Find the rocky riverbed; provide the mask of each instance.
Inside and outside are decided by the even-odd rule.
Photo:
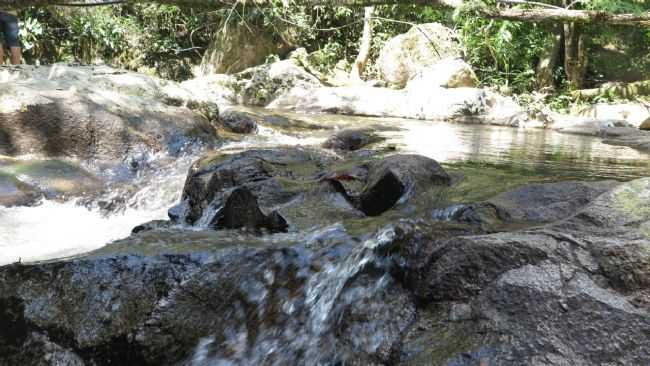
[[[229,79],[216,77],[176,84],[102,67],[3,69],[13,89],[1,95],[0,130],[4,133],[0,171],[0,257],[6,264],[0,268],[0,365],[32,364],[55,365],[542,365],[642,365],[650,362],[650,183],[650,159],[639,149],[601,143],[600,133],[564,134],[555,131],[413,120],[300,114],[234,106],[245,99],[264,106],[317,82],[296,65],[287,63],[248,71]],[[487,121],[499,112],[487,101],[483,110],[459,120]],[[326,89],[319,85],[309,93],[348,93],[356,88]],[[20,220],[45,213],[56,225]],[[618,123],[598,125],[628,139]],[[277,88],[260,86],[278,77],[286,81]],[[48,130],[62,128],[60,135],[38,132],[44,122]],[[21,261],[16,254],[40,250],[39,254]],[[429,99],[423,105],[438,114],[442,110]],[[470,88],[449,93],[489,94]],[[406,92],[373,87],[372,93]],[[45,250],[67,240],[64,250]],[[367,103],[344,95],[345,103]],[[317,108],[313,111],[357,112]]]

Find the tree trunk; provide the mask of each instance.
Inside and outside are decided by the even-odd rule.
[[[364,25],[360,45],[359,52],[352,67],[350,78],[352,82],[361,82],[361,76],[364,71],[368,61],[371,47],[373,28],[372,19],[374,12],[374,6],[366,7],[364,13]]]
[[[579,24],[571,23],[564,25],[565,55],[564,65],[567,79],[572,87],[579,89],[583,87],[587,64],[586,44],[586,38]]]
[[[562,27],[553,27],[549,29],[551,33],[546,40],[546,44],[537,66],[537,77],[536,84],[539,89],[554,89],[554,71],[558,63],[560,56],[560,52],[562,44]]]
[[[516,21],[537,22],[542,22],[623,25],[650,27],[650,12],[635,14],[615,14],[599,11],[541,8],[535,9],[474,7],[470,9],[476,16],[483,17]],[[361,7],[377,5],[398,4],[404,4],[425,5],[433,7],[456,9],[461,8],[464,4],[463,0],[295,0],[290,4],[301,6],[315,6],[320,5],[333,7],[338,6]],[[31,6],[42,6],[68,4],[88,4],[115,1],[107,0],[0,0],[0,8],[16,9]],[[233,2],[226,0],[124,0],[125,3],[151,2],[216,9],[223,8],[232,8]],[[256,0],[254,5],[262,7],[278,6],[276,2],[269,0]],[[234,0],[244,5],[244,0]]]

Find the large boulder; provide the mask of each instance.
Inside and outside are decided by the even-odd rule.
[[[433,188],[450,185],[450,178],[441,166],[432,159],[415,155],[395,155],[379,159],[351,158],[345,160],[316,150],[300,148],[277,148],[273,149],[255,149],[230,155],[216,154],[207,156],[194,163],[187,178],[180,204],[170,209],[169,215],[173,221],[202,227],[225,228],[235,228],[247,226],[274,231],[284,231],[286,223],[296,229],[368,216],[378,216],[391,209],[411,209],[421,203],[420,199]],[[227,211],[234,192],[239,192],[236,197],[242,209]],[[229,221],[244,224],[222,225],[222,215],[228,212],[232,215]],[[253,194],[242,193],[241,189]]]
[[[394,87],[401,88],[421,70],[434,64],[441,59],[450,57],[456,58],[461,56],[461,48],[454,31],[438,23],[414,25],[407,33],[399,35],[387,41],[381,50],[377,61],[377,65],[384,80]]]
[[[510,98],[501,96],[483,89],[473,88],[451,88],[431,87],[420,84],[418,88],[413,87],[408,90],[397,90],[365,86],[345,87],[325,87],[305,89],[295,88],[277,98],[266,107],[276,109],[295,110],[305,112],[320,112],[367,116],[407,118],[433,120],[451,120],[469,123],[514,126],[520,125],[525,113],[521,107]]]
[[[410,79],[406,85],[406,90],[416,90],[420,92],[429,89],[437,87],[451,88],[466,87],[475,87],[479,84],[478,79],[470,65],[460,59],[448,58],[440,61],[419,71]]]
[[[27,154],[37,154],[49,156],[74,156],[86,159],[121,159],[130,154],[145,151],[159,151],[178,152],[189,142],[196,141],[211,142],[215,136],[208,122],[203,116],[184,107],[169,105],[165,90],[169,88],[176,88],[175,84],[147,76],[102,66],[74,66],[54,65],[46,67],[24,66],[3,69],[0,78],[0,154],[10,155]]]
[[[200,67],[201,75],[220,74],[233,74],[264,63],[269,55],[285,56],[292,49],[292,45],[287,42],[284,38],[276,36],[269,30],[261,29],[260,27],[242,22],[227,22],[226,26],[220,25],[216,27],[217,31],[203,57]]]
[[[245,70],[235,75],[237,81],[234,85],[239,104],[258,106],[266,106],[281,94],[285,93],[294,88],[304,89],[309,90],[309,89],[321,86],[321,82],[314,76],[306,71],[292,60],[285,60],[267,64]]]

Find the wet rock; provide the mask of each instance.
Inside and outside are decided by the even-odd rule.
[[[53,263],[0,267],[0,324],[10,326],[0,328],[0,363],[24,357],[26,364],[33,364],[30,337],[49,337],[47,341],[87,364],[103,365],[116,364],[165,365],[190,363],[207,364],[226,359],[237,365],[307,364],[311,363],[384,364],[397,348],[403,332],[415,317],[415,305],[407,291],[390,277],[385,266],[389,263],[375,254],[376,240],[361,244],[343,234],[320,249],[309,249],[309,244],[283,248],[232,248],[185,255],[169,254],[144,257],[114,254]],[[382,244],[391,241],[389,231],[380,234]],[[333,268],[323,272],[318,268]]]
[[[454,31],[438,23],[431,23],[414,26],[406,33],[399,35],[387,41],[380,52],[377,64],[383,79],[391,85],[398,88],[404,87],[409,80],[421,69],[431,65],[443,58],[460,56],[461,49]]]
[[[136,234],[147,231],[158,229],[163,229],[171,227],[171,222],[166,220],[153,220],[146,223],[141,224],[133,228],[131,232],[132,234]]]
[[[232,191],[226,200],[224,206],[215,216],[211,225],[218,229],[241,229],[256,230],[265,229],[272,233],[277,232],[286,232],[288,228],[286,220],[275,210],[267,216],[263,214],[258,205],[257,199],[247,187],[241,187]]]
[[[213,221],[215,213],[222,211],[232,189],[244,187],[257,198],[257,205],[247,199],[250,217],[255,223],[264,221],[257,210],[264,212],[276,211],[284,220],[279,220],[282,228],[285,219],[291,226],[306,227],[339,221],[343,219],[367,216],[377,216],[402,202],[405,210],[421,205],[417,197],[424,196],[431,190],[448,185],[450,181],[449,176],[434,160],[414,155],[396,155],[384,158],[350,157],[343,160],[324,151],[300,148],[276,148],[272,149],[251,150],[231,155],[217,154],[205,157],[193,164],[187,179],[180,204],[170,209],[169,216],[176,222],[204,226]],[[242,214],[243,210],[234,210],[233,215]],[[246,222],[246,218],[241,218],[239,222]]]
[[[322,146],[325,148],[344,151],[351,151],[358,150],[371,144],[379,142],[385,139],[375,133],[374,129],[364,128],[359,129],[346,129],[339,132],[325,141]]]
[[[456,222],[479,226],[484,232],[495,232],[508,223],[512,221],[511,215],[501,207],[489,202],[472,204],[459,204],[453,205],[440,209],[433,210],[432,217],[435,220]]]
[[[129,254],[129,245],[68,261],[0,266],[0,363],[18,361],[29,365],[42,358],[43,343],[68,359],[96,365],[121,364],[159,365],[228,362],[235,365],[319,364],[514,365],[618,364],[643,365],[650,357],[650,307],[647,291],[650,275],[647,252],[650,242],[650,178],[620,184],[598,196],[573,215],[553,223],[520,231],[484,234],[479,227],[451,221],[403,220],[360,238],[351,236],[341,226],[289,239],[281,245],[263,246],[264,240],[233,246],[207,246],[198,251],[182,247],[172,254],[164,247],[150,246],[146,256]],[[220,164],[207,160],[204,164],[214,170]],[[404,172],[392,172],[395,178],[406,176]],[[417,190],[419,179],[411,178]]]
[[[616,187],[619,183],[615,181],[587,182],[570,181],[568,182],[533,184],[529,184],[509,192],[505,192],[490,200],[491,203],[505,210],[513,219],[521,221],[544,222],[558,221],[574,214],[590,203],[600,195]]]
[[[52,157],[71,156],[87,159],[120,160],[127,155],[144,151],[162,151],[177,153],[186,144],[192,142],[214,143],[215,133],[204,126],[206,122],[202,116],[186,108],[166,105],[165,89],[172,87],[167,82],[147,76],[115,69],[105,66],[74,66],[55,65],[46,67],[23,66],[10,70],[10,79],[0,81],[3,89],[0,113],[0,154],[10,155],[35,154]]]
[[[239,111],[233,110],[229,110],[224,112],[220,114],[219,121],[221,126],[228,131],[235,133],[244,134],[249,134],[257,132],[257,126],[258,120],[256,116],[250,113]]]
[[[227,190],[246,185],[256,195],[261,208],[265,209],[286,203],[301,193],[301,187],[307,186],[315,180],[317,175],[332,157],[318,151],[299,148],[277,148],[271,149],[249,150],[238,154],[226,155],[218,153],[211,156],[207,156],[193,164],[187,178],[182,197],[184,207],[178,207],[176,211],[183,213],[182,221],[193,224],[205,214],[211,204],[222,205],[225,200]],[[175,218],[179,214],[172,214]]]
[[[435,160],[417,155],[397,154],[363,164],[356,165],[348,169],[332,173],[323,178],[328,180],[337,182],[337,186],[360,211],[369,216],[377,216],[399,204],[407,209],[412,208],[416,201],[422,198],[432,189],[449,185],[451,181],[450,177]]]

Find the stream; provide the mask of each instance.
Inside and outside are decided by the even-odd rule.
[[[463,192],[471,192],[471,201],[486,199],[495,194],[531,182],[551,182],[569,180],[595,180],[612,179],[624,181],[650,175],[650,156],[630,148],[603,144],[598,138],[566,134],[545,130],[457,124],[408,120],[367,118],[326,115],[285,114],[281,116],[298,121],[311,127],[300,129],[282,129],[260,126],[259,133],[228,142],[220,148],[224,151],[236,151],[256,147],[293,146],[297,145],[318,146],[336,130],[356,126],[376,126],[380,134],[387,139],[379,145],[405,153],[420,154],[437,160],[449,171],[470,177]],[[186,154],[180,158],[152,157],[160,160],[156,168],[134,177],[130,183],[135,188],[123,195],[124,208],[115,212],[104,212],[96,205],[80,204],[79,199],[43,199],[38,205],[7,208],[0,206],[0,265],[18,261],[35,261],[71,256],[97,249],[112,241],[126,237],[136,225],[152,220],[167,218],[167,210],[179,200],[188,168],[201,152]],[[94,200],[108,200],[115,193],[108,191]],[[458,197],[458,201],[470,201],[470,197]],[[21,160],[30,161],[28,156]]]

